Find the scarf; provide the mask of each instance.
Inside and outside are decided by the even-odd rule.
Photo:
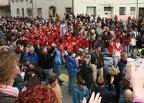
[[[18,97],[19,93],[18,89],[15,87],[10,86],[2,85],[2,87],[0,87],[0,92],[10,95],[17,97]]]
[[[121,47],[121,43],[117,48],[116,42],[113,42],[113,45],[116,50],[122,52],[123,50],[122,45]]]

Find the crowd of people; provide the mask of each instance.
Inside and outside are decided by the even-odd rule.
[[[38,17],[33,20],[27,17],[0,17],[0,103],[62,103],[62,97],[63,99],[61,88],[60,86],[63,84],[63,80],[60,79],[61,67],[63,64],[67,71],[69,79],[68,82],[68,94],[71,96],[74,103],[85,103],[89,101],[89,103],[121,103],[144,102],[143,96],[144,86],[143,82],[144,76],[143,77],[144,61],[138,69],[134,65],[134,59],[141,57],[142,59],[144,56],[144,21],[141,17],[137,19],[133,18],[129,16],[126,22],[119,20],[117,16],[111,19],[107,18],[103,18],[92,15],[91,16],[82,14],[75,16],[73,14],[69,15],[66,15],[65,19],[61,20],[58,18],[53,19],[51,16],[49,19],[43,19]],[[109,54],[113,59],[113,64],[109,70],[108,69],[104,62],[104,54]],[[67,24],[67,29],[61,30],[61,24]],[[41,81],[45,81],[45,86],[41,84]]]

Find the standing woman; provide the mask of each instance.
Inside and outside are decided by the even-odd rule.
[[[0,102],[3,103],[14,103],[16,97],[18,96],[19,92],[17,88],[16,87],[12,87],[14,80],[14,79],[16,76],[16,74],[18,74],[19,69],[17,65],[18,59],[17,55],[13,52],[0,52]]]
[[[48,80],[49,82],[49,83],[48,87],[55,91],[57,99],[58,99],[58,103],[62,103],[62,94],[61,89],[58,83],[57,78],[55,75],[51,75]]]

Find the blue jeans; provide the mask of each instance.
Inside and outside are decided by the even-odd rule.
[[[104,53],[108,53],[108,48],[104,48]]]
[[[48,79],[51,74],[52,74],[53,68],[49,69],[43,69],[43,72],[46,78],[46,85],[48,85]]]
[[[60,72],[60,66],[56,67],[54,67],[54,72],[55,74],[58,78],[59,80]]]
[[[68,92],[71,93],[72,93],[72,92],[74,89],[75,82],[76,76],[69,76],[68,87]]]
[[[125,52],[129,53],[130,51],[130,46],[124,46],[124,48]]]

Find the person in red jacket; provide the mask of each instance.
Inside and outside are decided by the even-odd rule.
[[[122,37],[122,41],[124,46],[124,51],[128,53],[130,52],[130,45],[131,39],[130,38],[130,34],[124,33],[126,34]]]

